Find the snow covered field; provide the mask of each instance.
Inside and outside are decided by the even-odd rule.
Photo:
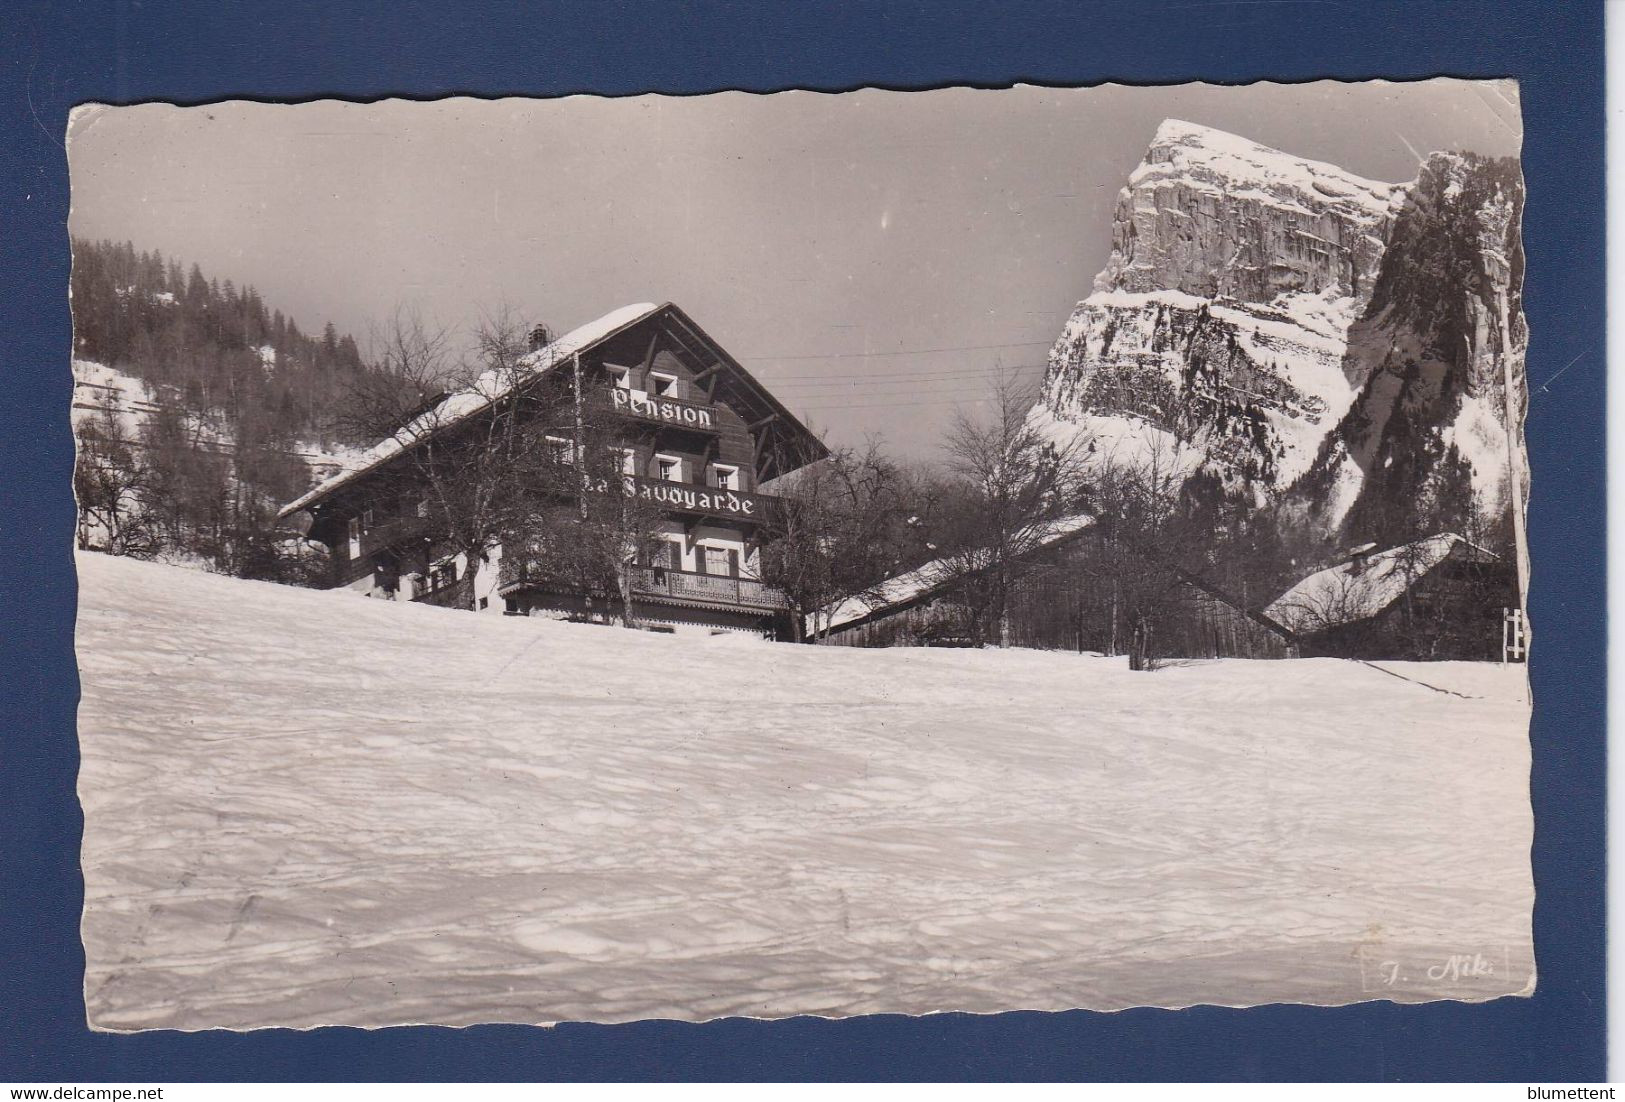
[[[1139,675],[1117,660],[1048,653],[806,648],[726,638],[704,641],[367,601],[86,554],[80,556],[86,992],[91,1024],[106,1029],[524,1022],[1193,1004],[1489,997],[1531,989],[1527,693],[1519,672],[1466,664],[1388,665],[1451,696],[1360,664],[1331,661],[1189,663]]]

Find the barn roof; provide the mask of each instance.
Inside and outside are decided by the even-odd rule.
[[[936,559],[905,573],[886,580],[862,594],[847,597],[822,610],[823,627],[834,630],[915,602],[949,587],[963,576],[963,560]],[[1078,533],[1095,521],[1091,514],[1075,514],[1040,523],[1034,528],[1039,541],[1032,546],[1034,551],[1052,546]],[[808,617],[809,629],[812,625],[812,617]]]
[[[1446,532],[1381,551],[1367,551],[1373,544],[1361,545],[1348,560],[1306,576],[1264,609],[1265,615],[1295,632],[1310,633],[1370,618],[1382,612],[1402,596],[1406,590],[1437,567],[1460,546],[1493,559],[1497,556],[1458,534]]]

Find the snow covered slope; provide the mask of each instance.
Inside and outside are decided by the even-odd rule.
[[[149,383],[94,360],[74,359],[73,364],[74,387],[71,419],[75,427],[85,421],[101,422],[110,414],[116,419],[126,439],[139,442],[144,425],[158,410],[157,399]],[[306,440],[297,442],[295,455],[309,467],[313,478],[324,479],[359,466],[365,453],[362,448]],[[229,451],[232,446],[231,430],[223,417],[188,410],[186,414],[202,446],[212,450]],[[275,350],[266,346],[260,350],[262,360],[269,367],[275,364]]]
[[[709,645],[611,628],[486,616],[291,589],[84,553],[79,559],[85,976],[89,1020],[103,1029],[521,1022],[1192,1004],[1488,997],[1531,989],[1527,701],[1519,674],[1462,663],[1390,668],[1463,695],[1448,695],[1364,665],[1331,661],[1190,663],[1142,675],[1115,661],[1052,653],[811,648],[720,638]]]

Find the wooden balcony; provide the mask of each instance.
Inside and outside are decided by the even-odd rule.
[[[632,568],[632,589],[634,596],[686,603],[765,611],[781,610],[788,607],[787,599],[782,592],[755,579],[707,574],[656,567],[639,566]]]
[[[357,558],[363,558],[392,547],[411,537],[424,535],[428,528],[428,521],[413,514],[396,514],[376,523],[362,532]]]
[[[623,492],[655,504],[671,512],[757,523],[762,523],[769,519],[769,511],[778,500],[771,495],[735,490],[730,490],[640,476],[623,476]]]
[[[719,608],[768,612],[788,608],[788,601],[782,592],[755,579],[708,574],[649,566],[633,566],[631,577],[631,587],[635,601],[640,598]],[[500,564],[498,595],[506,597],[525,589],[553,590],[560,583],[529,563],[505,557]]]
[[[471,609],[473,605],[473,579],[470,574],[464,577],[419,594],[413,598],[414,602],[456,609]]]
[[[606,396],[612,409],[624,416],[650,424],[696,432],[715,434],[720,431],[716,405],[643,393],[612,386]]]

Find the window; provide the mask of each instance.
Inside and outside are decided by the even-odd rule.
[[[348,522],[348,555],[353,559],[359,556],[361,543],[362,525],[360,518],[352,517]]]
[[[656,455],[658,476],[662,480],[676,482],[682,482],[682,463],[680,459],[670,456]]]
[[[740,490],[739,472],[737,467],[718,464],[713,466],[713,484],[717,489],[732,490]]]
[[[648,379],[648,386],[649,392],[657,396],[668,397],[678,397],[678,383],[676,377],[668,374],[650,372]]]
[[[609,367],[608,372],[613,387],[624,390],[630,390],[630,369],[623,368]]]
[[[553,460],[558,463],[569,464],[573,463],[573,450],[571,442],[565,438],[548,435],[546,439],[546,444]]]
[[[456,558],[451,558],[435,564],[430,571],[429,581],[431,590],[436,590],[452,584],[458,580]]]
[[[710,575],[725,577],[737,576],[737,553],[724,548],[706,547],[703,551],[703,572]]]
[[[622,473],[626,475],[637,475],[637,454],[635,449],[627,448],[620,449],[622,458],[621,467]]]

